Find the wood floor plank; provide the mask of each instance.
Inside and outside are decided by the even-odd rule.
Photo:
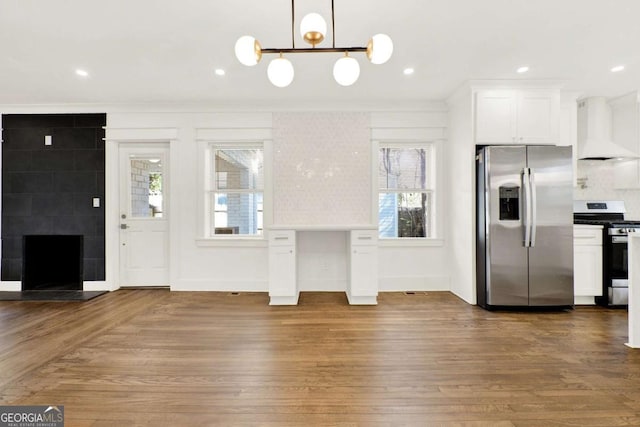
[[[67,425],[83,427],[189,425],[256,426],[507,426],[640,425],[640,352],[625,347],[627,322],[626,311],[593,307],[559,312],[489,312],[467,304],[447,292],[380,294],[378,306],[349,306],[341,293],[302,293],[299,307],[271,307],[264,293],[169,292],[164,290],[120,290],[85,303],[44,303],[0,302],[0,404],[64,404]]]

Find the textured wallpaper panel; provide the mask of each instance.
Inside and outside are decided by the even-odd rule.
[[[367,113],[320,113],[277,113],[273,115],[274,131],[274,225],[334,225],[371,224],[371,174],[370,121]]]

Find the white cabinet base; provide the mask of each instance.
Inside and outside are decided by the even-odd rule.
[[[270,296],[270,300],[269,305],[275,306],[276,305],[296,305],[298,304],[299,296],[299,292],[294,296]]]
[[[346,292],[346,294],[348,301],[350,305],[377,305],[377,296],[351,296],[349,292]]]
[[[591,296],[575,296],[574,299],[574,304],[577,305],[595,305],[595,297]]]

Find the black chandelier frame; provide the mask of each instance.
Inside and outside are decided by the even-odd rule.
[[[261,54],[274,54],[297,53],[314,53],[318,52],[331,53],[354,52],[367,52],[368,48],[366,47],[335,47],[335,27],[334,0],[331,0],[331,20],[332,42],[332,47],[320,48],[316,47],[306,48],[295,48],[295,0],[291,0],[291,24],[292,48],[261,48]]]

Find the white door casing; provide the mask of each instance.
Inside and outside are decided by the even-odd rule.
[[[120,286],[169,286],[169,195],[170,182],[169,171],[169,145],[165,143],[148,143],[144,147],[121,144],[119,148],[119,217],[119,250],[120,264],[119,278]]]

